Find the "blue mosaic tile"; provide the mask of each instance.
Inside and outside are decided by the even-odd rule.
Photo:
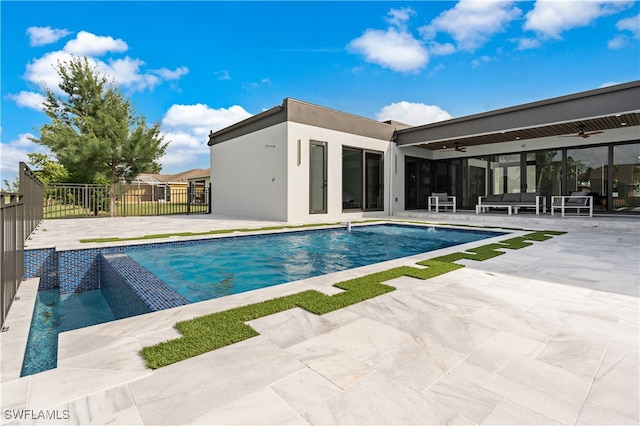
[[[39,290],[46,290],[58,287],[58,273],[57,254],[54,248],[46,248],[44,249],[26,249],[24,252],[24,279],[40,277]]]
[[[143,267],[125,254],[107,254],[100,256],[100,281],[102,285],[102,291],[116,316],[121,318],[136,315],[143,313],[162,310],[189,304],[188,301]]]

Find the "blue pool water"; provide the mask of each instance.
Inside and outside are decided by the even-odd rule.
[[[39,291],[37,295],[21,376],[30,375],[57,367],[57,350],[59,333],[115,320],[116,318],[103,296],[101,290],[94,290],[78,293],[60,295],[57,289]]]
[[[344,228],[318,231],[309,231],[218,239],[205,244],[127,251],[128,255],[192,303],[344,270],[422,253],[505,234],[501,232],[467,230],[387,224],[352,227],[352,232],[346,232]]]
[[[148,249],[131,248],[127,254],[192,303],[371,264],[506,234],[502,232],[451,229],[402,225],[370,225],[353,227],[351,232],[342,229],[306,231],[266,235],[215,239],[207,242],[195,242],[191,245],[159,247]],[[22,372],[23,377],[57,367],[58,333],[115,320],[115,315],[100,290],[60,295],[58,289],[38,291]]]

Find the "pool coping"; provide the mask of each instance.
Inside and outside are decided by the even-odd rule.
[[[5,326],[9,329],[0,333],[0,353],[2,353],[2,358],[0,364],[0,383],[20,378],[23,363],[28,339],[30,331],[39,284],[39,278],[30,278],[22,282],[19,286],[13,302],[5,320]]]

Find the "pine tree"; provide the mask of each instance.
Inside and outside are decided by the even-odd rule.
[[[49,88],[45,89],[44,111],[52,123],[43,125],[40,130],[40,137],[31,140],[46,146],[54,153],[58,160],[70,174],[88,183],[109,181],[110,215],[116,216],[116,187],[120,180],[129,181],[140,173],[151,171],[158,171],[158,160],[166,151],[167,143],[163,142],[159,122],[148,126],[144,115],[137,116],[129,100],[124,98],[122,94],[114,84],[108,84],[107,77],[98,73],[89,63],[86,57],[73,59],[67,62],[58,63],[56,70],[61,79],[59,86],[65,95],[58,95]]]

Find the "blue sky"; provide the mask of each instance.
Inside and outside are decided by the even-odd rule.
[[[209,167],[208,134],[279,104],[286,96],[378,120],[393,119],[417,125],[640,79],[640,5],[633,1],[498,1],[252,2],[175,2],[167,1],[115,2],[79,1],[59,2],[1,1],[1,23],[1,144],[0,179],[13,180],[19,161],[25,161],[27,152],[48,152],[43,147],[28,141],[30,136],[39,137],[39,127],[49,122],[41,110],[43,83],[55,90],[57,81],[53,65],[74,56],[87,56],[97,69],[114,80],[136,109],[151,122],[160,122],[169,147],[161,162],[164,174]]]

